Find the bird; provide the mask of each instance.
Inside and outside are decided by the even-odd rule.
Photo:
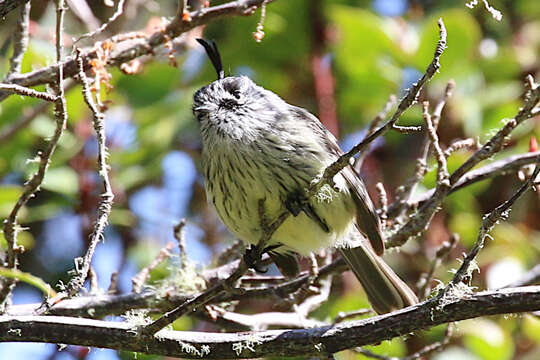
[[[418,300],[414,293],[380,256],[384,253],[384,239],[379,218],[362,180],[352,166],[347,166],[333,177],[333,186],[326,184],[312,197],[306,199],[305,190],[331,164],[343,153],[336,139],[313,114],[302,108],[289,104],[276,94],[256,84],[247,76],[225,76],[220,55],[215,42],[204,39],[196,39],[205,49],[219,78],[197,90],[193,97],[193,113],[199,124],[202,144],[201,160],[207,198],[227,228],[237,237],[248,244],[256,245],[265,231],[260,222],[261,203],[266,218],[273,219],[288,210],[291,214],[272,235],[268,243],[269,254],[285,276],[293,277],[300,271],[295,253],[305,256],[324,248],[336,247],[362,285],[374,310],[380,314],[416,304]]]

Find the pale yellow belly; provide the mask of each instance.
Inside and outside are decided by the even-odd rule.
[[[292,251],[305,255],[323,248],[331,247],[345,238],[354,228],[354,206],[351,202],[347,190],[338,193],[327,187],[324,196],[314,197],[311,201],[316,212],[328,225],[331,231],[325,232],[319,224],[302,212],[297,216],[290,215],[274,234],[268,245],[280,243],[284,246],[275,250],[279,252]],[[265,215],[268,221],[273,221],[286,209],[279,199],[270,194],[249,199],[247,208],[242,213],[242,217],[231,220],[218,205],[216,206],[221,217],[227,227],[239,238],[248,243],[257,244],[263,235],[258,208],[258,199],[265,198]]]

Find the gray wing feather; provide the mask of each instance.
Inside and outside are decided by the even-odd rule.
[[[357,210],[356,218],[359,229],[365,233],[377,255],[382,255],[384,251],[384,243],[379,218],[377,214],[363,182],[357,173],[351,166],[347,166],[341,172],[348,185]],[[317,118],[306,110],[295,106],[291,106],[291,111],[295,114],[297,118],[306,121],[313,131],[319,136],[321,141],[324,141],[329,152],[337,158],[343,154],[335,138],[320,122]]]
[[[385,249],[384,242],[381,232],[381,228],[379,218],[376,212],[373,204],[362,181],[351,166],[344,168],[341,173],[349,185],[349,188],[356,206],[357,212],[356,216],[357,224],[360,230],[365,233],[377,255],[382,255]]]

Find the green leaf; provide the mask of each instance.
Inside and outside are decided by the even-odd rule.
[[[22,186],[12,185],[0,185],[0,218],[7,218],[13,207],[22,193],[23,189]]]
[[[496,323],[490,320],[484,319],[475,319],[462,322],[459,325],[460,330],[465,334],[463,340],[466,347],[473,353],[485,360],[500,360],[511,359],[514,353],[514,345],[510,336],[504,332],[502,328]]]
[[[478,230],[481,223],[481,218],[480,214],[468,212],[460,212],[460,213],[451,214],[451,218],[448,226],[450,231],[458,233],[464,246],[470,247],[474,244],[477,238]]]
[[[12,279],[16,279],[23,282],[35,287],[41,291],[47,297],[52,297],[56,296],[56,292],[52,288],[51,286],[42,279],[29,273],[18,270],[0,267],[0,276]]]
[[[149,64],[145,65],[144,71],[140,74],[129,76],[124,76],[120,78],[117,85],[118,91],[123,92],[132,106],[135,107],[147,106],[167,96],[178,82],[180,78],[178,69],[163,63],[154,62]]]
[[[381,18],[368,11],[357,8],[336,5],[329,7],[328,15],[334,24],[339,28],[340,38],[334,50],[336,65],[336,75],[340,86],[336,94],[342,121],[349,121],[357,124],[367,122],[371,115],[379,111],[390,94],[395,92],[401,77],[401,69],[392,63],[392,59],[401,52],[384,30],[384,23]]]
[[[255,41],[252,34],[256,28],[259,17],[255,16],[236,18],[234,22],[225,19],[209,24],[205,31],[207,37],[215,39],[221,51],[226,72],[230,67],[232,74],[236,74],[242,69],[251,72],[252,79],[265,88],[275,92],[293,104],[295,99],[305,99],[298,90],[311,83],[311,75],[309,63],[309,55],[311,36],[309,29],[312,19],[309,12],[309,2],[303,1],[277,1],[268,8],[264,28],[265,36],[261,44]],[[215,73],[208,62],[203,76],[204,82],[215,79]]]
[[[451,73],[457,68],[468,62],[475,52],[481,36],[480,28],[477,22],[469,11],[463,7],[463,9],[452,9],[441,12],[431,16],[424,21],[420,31],[419,49],[414,57],[414,61],[417,68],[423,71],[432,60],[435,48],[439,38],[439,30],[437,24],[437,19],[442,18],[444,22],[448,35],[447,40],[447,48],[441,58],[441,71],[447,73]]]
[[[403,338],[398,337],[388,341],[382,341],[379,345],[373,346],[368,346],[362,347],[366,350],[368,350],[376,354],[385,356],[390,357],[401,357],[406,355],[407,350]],[[357,354],[355,359],[372,359],[371,357],[367,357],[361,354]]]
[[[334,319],[340,312],[348,312],[355,311],[360,309],[371,308],[371,306],[365,294],[356,292],[358,293],[343,296],[337,299],[333,304],[329,312],[330,319]]]
[[[42,186],[42,188],[64,194],[69,195],[75,195],[79,190],[79,186],[78,177],[75,171],[71,168],[67,166],[63,166],[61,167],[53,168],[49,168],[45,176]]]
[[[137,219],[135,215],[129,210],[127,209],[123,209],[115,208],[111,213],[109,218],[109,222],[114,225],[118,225],[122,226],[131,227],[135,226]]]
[[[527,314],[525,314],[523,318],[522,327],[523,325],[523,330],[524,334],[539,345],[540,345],[540,319],[534,316]]]
[[[22,73],[30,72],[33,70],[44,67],[52,63],[56,57],[54,48],[49,41],[40,39],[38,38],[30,37],[29,44],[27,51],[25,52],[22,64]]]

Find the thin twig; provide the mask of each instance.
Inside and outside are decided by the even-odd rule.
[[[117,294],[118,292],[118,271],[115,271],[111,274],[109,287],[107,291],[107,294],[112,294],[110,295]]]
[[[248,266],[245,260],[239,262],[237,269],[227,278],[199,295],[184,302],[174,309],[168,312],[150,324],[141,329],[141,333],[147,335],[154,334],[183,315],[190,312],[207,303],[222,294],[228,289],[234,288],[234,284],[247,272]],[[260,213],[260,224],[263,234],[254,250],[256,252],[253,255],[255,259],[260,259],[266,245],[275,232],[288,217],[288,213],[283,214],[271,223],[269,223],[264,213]]]
[[[120,315],[131,309],[144,309],[167,310],[173,308],[179,303],[183,303],[193,296],[180,293],[172,287],[170,291],[166,289],[149,289],[138,294],[134,293],[115,295],[103,295],[91,296],[85,295],[63,300],[50,309],[49,314],[54,315],[66,316],[100,318],[110,315]],[[303,274],[300,278],[274,285],[256,287],[244,289],[243,294],[227,292],[207,303],[214,304],[239,300],[268,299],[276,298],[276,300],[282,299],[293,293],[303,286],[309,279],[309,274]],[[330,275],[341,273],[348,269],[343,258],[339,257],[330,264],[320,267],[318,278],[322,279]],[[35,314],[43,304],[14,305],[8,309],[8,314],[26,315]],[[216,269],[203,270],[201,276],[208,284],[217,281]],[[231,267],[238,268],[238,260],[217,269],[220,275],[233,273],[228,269]],[[163,296],[164,291],[169,295]],[[115,280],[111,278],[111,284]]]
[[[334,319],[333,323],[336,324],[352,318],[354,317],[361,316],[374,313],[372,309],[361,309],[357,310],[348,312],[339,312],[337,316]]]
[[[256,275],[252,276],[248,275],[246,275],[242,277],[241,282],[243,285],[246,284],[263,284],[282,283],[288,280],[286,277],[282,275],[273,276],[269,275]],[[306,273],[304,272],[301,274],[303,275]]]
[[[518,287],[536,284],[540,282],[540,264],[538,264],[528,271],[520,276],[518,279],[507,285],[502,288],[505,288]]]
[[[400,358],[384,356],[382,355],[376,354],[368,350],[362,348],[358,348],[354,349],[354,351],[363,355],[370,358],[381,360],[413,360],[418,359],[437,351],[440,351],[450,342],[453,331],[453,327],[452,324],[448,324],[445,334],[442,340],[428,345],[424,347],[416,352],[408,356]]]
[[[184,232],[184,228],[186,224],[186,220],[182,219],[178,224],[174,226],[173,230],[173,234],[177,242],[179,250],[179,254],[181,263],[181,267],[184,268],[188,265],[188,260],[186,250]]]
[[[121,16],[124,10],[124,6],[125,0],[119,0],[117,7],[115,11],[111,17],[97,29],[88,33],[82,35],[75,40],[74,39],[74,44],[84,39],[91,38],[98,34],[102,33],[108,26]]]
[[[449,184],[444,183],[438,184],[430,197],[422,205],[415,215],[410,218],[408,222],[395,232],[386,242],[387,247],[401,246],[411,237],[415,236],[425,228],[435,213],[439,208],[445,197],[450,193],[450,189],[456,185],[462,176],[471,170],[473,166],[493,155],[502,149],[508,135],[522,122],[540,113],[536,106],[540,100],[540,87],[535,83],[531,75],[527,76],[526,86],[528,87],[525,99],[525,104],[514,118],[509,120],[504,127],[495,134],[486,144],[450,175]]]
[[[475,152],[480,147],[477,140],[470,138],[466,138],[468,139],[463,139],[457,140],[452,142],[448,148],[444,151],[444,154],[447,158],[455,152],[462,149],[474,150]]]
[[[495,20],[500,21],[502,20],[502,12],[498,10],[491,6],[487,0],[482,0],[485,8],[492,16]],[[465,4],[467,7],[472,9],[478,4],[478,0],[472,0]]]
[[[23,114],[16,120],[2,128],[0,132],[0,143],[5,143],[15,135],[20,130],[24,128],[33,121],[36,117],[44,112],[51,105],[47,102],[41,102],[26,112],[24,108]]]
[[[450,237],[449,241],[445,241],[439,248],[436,252],[435,257],[432,261],[430,268],[427,274],[421,279],[418,294],[419,298],[424,299],[428,297],[431,290],[431,283],[433,279],[435,271],[441,264],[445,257],[446,257],[459,241],[459,236],[457,233],[453,233]]]
[[[58,67],[54,88],[56,92],[55,110],[56,124],[55,131],[44,152],[40,154],[40,160],[38,170],[24,186],[24,190],[7,218],[4,222],[4,234],[7,244],[7,258],[6,267],[14,269],[17,269],[18,263],[17,254],[22,250],[17,244],[17,233],[20,229],[17,223],[18,214],[20,210],[39,189],[59,140],[67,123],[67,114],[63,83],[64,80],[62,67]],[[56,61],[58,65],[62,62],[63,42],[63,22],[65,10],[63,0],[56,0],[57,13],[56,20]],[[8,297],[12,290],[15,283],[12,279],[0,279],[0,310],[3,308]]]
[[[0,130],[0,143],[5,143],[14,136],[17,132],[26,127],[39,115],[44,113],[50,105],[48,102],[41,102],[34,107],[33,107],[27,111],[23,110],[23,114],[17,119]],[[65,92],[67,92],[73,88],[77,83],[73,81],[69,81],[69,83],[65,87]]]
[[[171,257],[172,253],[171,252],[174,246],[173,242],[168,242],[166,246],[159,251],[157,255],[154,259],[150,264],[150,265],[144,268],[132,278],[133,293],[140,293],[142,290],[144,284],[148,278],[150,274],[150,272],[154,269],[161,263],[165,260]]]
[[[0,18],[3,19],[7,16],[7,14],[22,4],[31,1],[29,0],[3,0],[0,4]]]
[[[378,182],[376,185],[376,189],[379,196],[378,195],[379,201],[379,208],[377,212],[381,221],[382,232],[383,231],[384,231],[386,227],[386,221],[388,218],[387,212],[388,210],[388,199],[386,191],[382,182]]]
[[[256,26],[256,30],[257,31],[253,32],[253,36],[256,42],[261,42],[264,37],[265,33],[264,32],[264,24],[266,17],[266,5],[268,1],[264,1],[261,6],[261,13],[260,18]]]
[[[319,267],[314,256],[313,257],[314,263],[310,272],[310,276],[312,280],[307,282],[311,295],[305,298],[301,303],[294,307],[296,313],[300,315],[303,319],[307,319],[308,315],[320,307],[324,303],[328,301],[332,284],[332,275],[325,278],[319,278]],[[324,265],[329,265],[332,261],[332,251],[327,251],[326,255],[324,258]]]
[[[103,181],[104,190],[101,194],[101,200],[98,206],[98,212],[93,231],[90,237],[90,242],[87,251],[82,260],[82,267],[78,270],[76,275],[69,281],[67,293],[69,297],[74,296],[83,286],[88,273],[96,246],[104,237],[104,230],[108,223],[108,219],[111,209],[114,196],[108,173],[106,138],[104,124],[104,115],[97,107],[90,91],[90,85],[85,73],[83,60],[80,49],[76,49],[78,68],[79,66],[79,78],[82,84],[82,89],[83,97],[93,116],[93,124],[96,135],[98,146],[98,154],[97,158],[98,172]]]
[[[435,130],[437,129],[441,118],[443,108],[444,108],[447,102],[450,98],[452,95],[453,91],[455,87],[455,82],[452,78],[451,80],[449,80],[446,86],[443,98],[438,102],[434,110],[432,115],[432,119]]]
[[[215,262],[217,266],[220,266],[225,264],[241,256],[241,254],[245,247],[244,243],[240,240],[236,240],[236,241],[221,252],[218,256]]]
[[[428,345],[424,347],[415,353],[403,358],[403,360],[413,360],[418,359],[435,352],[440,351],[446,346],[448,345],[452,337],[453,333],[453,324],[449,323],[446,329],[445,334],[442,340]]]
[[[508,174],[515,174],[521,167],[539,162],[540,162],[540,151],[514,155],[508,157],[491,163],[485,166],[467,172],[457,183],[453,185],[449,193],[450,194],[463,188],[480,181],[493,177]],[[427,201],[432,198],[435,189],[431,189],[413,199],[407,203],[407,208],[415,208],[421,206]],[[388,213],[390,217],[396,216],[398,205],[395,200],[389,207]]]
[[[341,273],[349,268],[341,256],[331,263],[320,268],[316,279],[312,279],[309,273],[292,280],[277,285],[248,288],[243,290],[242,294],[225,294],[215,300],[220,302],[224,301],[239,300],[246,299],[276,297],[274,298],[281,300],[296,292],[300,289],[305,287],[308,282],[316,282],[333,274]]]
[[[536,178],[540,171],[540,163],[538,163],[533,174],[511,197],[488,214],[484,216],[479,232],[476,243],[464,259],[452,280],[448,285],[438,296],[439,298],[443,296],[460,283],[464,281],[465,278],[469,277],[472,264],[480,250],[484,247],[485,239],[490,236],[489,233],[497,223],[507,218],[509,210],[516,200],[530,188],[531,188]]]
[[[295,313],[299,315],[303,321],[308,319],[308,315],[317,309],[322,305],[327,302],[330,295],[332,283],[332,275],[327,278],[321,280],[319,286],[315,287],[314,291],[311,291],[311,295],[305,298],[300,304],[293,306]]]
[[[535,83],[531,75],[528,75],[526,79],[526,85],[530,87],[526,93],[524,105],[515,117],[507,122],[504,127],[499,130],[488,142],[455,171],[451,174],[450,181],[451,185],[456,184],[461,177],[480,162],[488,158],[497,152],[501,150],[508,136],[519,124],[528,119],[534,117],[540,113],[540,108],[536,108],[536,107],[540,101],[540,89],[539,85]]]
[[[392,130],[394,130],[402,134],[408,134],[417,133],[421,131],[423,127],[419,126],[400,126],[395,124],[392,126]]]
[[[29,36],[29,26],[31,3],[30,1],[26,1],[25,3],[20,5],[20,14],[17,23],[16,29],[13,35],[13,54],[10,60],[10,68],[6,76],[6,80],[10,78],[12,74],[20,73],[23,59],[27,49]]]
[[[335,353],[346,349],[378,343],[422,329],[427,329],[437,325],[483,316],[528,312],[540,310],[540,285],[519,288],[480,292],[449,299],[443,311],[437,309],[438,305],[430,301],[387,314],[367,319],[308,329],[290,329],[232,333],[176,331],[165,330],[154,336],[134,336],[134,326],[129,323],[54,316],[0,316],[0,341],[25,341],[63,343],[76,345],[109,348],[191,359],[237,359],[292,356],[320,356],[327,353]],[[249,345],[249,348],[239,349],[239,345]],[[8,331],[14,328],[21,331]]]
[[[236,15],[241,16],[250,15],[265,2],[267,4],[276,0],[238,0],[207,8],[201,8],[190,13],[191,21],[183,21],[181,17],[175,17],[162,29],[155,31],[152,35],[138,38],[134,42],[132,38],[119,37],[126,41],[121,48],[123,51],[116,52],[110,57],[106,59],[105,66],[109,67],[113,66],[117,66],[144,55],[151,55],[155,53],[155,49],[164,45],[166,36],[173,39],[188,31],[193,29],[198,26],[203,25],[224,17]],[[23,74],[19,74],[15,75],[10,78],[11,83],[27,87],[31,87],[42,84],[50,83],[54,81],[59,65],[57,64]],[[74,57],[71,57],[61,64],[66,78],[75,76],[78,72],[78,67]],[[85,64],[98,57],[98,49],[94,48],[93,50],[86,52],[83,59]],[[11,94],[10,93],[0,92],[0,102]],[[112,38],[103,42],[116,43]]]
[[[374,140],[394,127],[403,112],[416,102],[419,93],[425,83],[431,79],[440,68],[439,60],[446,47],[447,33],[442,19],[439,19],[438,22],[440,39],[437,44],[433,59],[427,68],[426,71],[417,83],[413,84],[399,104],[397,109],[390,120],[371,134],[365,137],[360,143],[356,145],[349,151],[339,157],[336,161],[326,168],[321,178],[317,181],[311,183],[308,193],[310,196],[319,192],[323,185],[327,183],[334,185],[331,180],[337,173],[350,164],[350,160],[355,154],[364,149]]]
[[[90,269],[88,273],[88,277],[90,285],[89,293],[91,294],[95,294],[98,293],[99,289],[97,273],[95,271],[91,266]]]
[[[310,328],[318,326],[328,325],[322,321],[303,318],[298,314],[294,312],[266,312],[247,315],[226,310],[212,304],[211,309],[221,319],[248,330],[262,331],[268,329],[269,327],[292,328]]]
[[[394,357],[390,357],[382,355],[377,354],[372,352],[372,351],[359,347],[354,349],[355,352],[363,355],[366,357],[379,360],[398,360],[398,358]]]
[[[187,10],[188,5],[187,4],[187,0],[178,0],[177,16],[180,17],[184,16],[183,15]]]
[[[0,83],[0,91],[5,91],[18,94],[24,96],[32,97],[40,99],[51,102],[55,102],[57,100],[57,96],[46,92],[43,92],[17,85],[11,84],[6,84]]]
[[[182,303],[181,305],[166,313],[150,324],[141,329],[141,334],[150,335],[154,334],[177,319],[185,314],[193,311],[199,307],[204,305],[216,297],[225,292],[227,288],[233,288],[236,282],[248,269],[247,265],[243,262],[240,262],[238,267],[235,272],[228,277],[228,278],[195,297],[189,299]]]
[[[386,117],[388,113],[391,109],[396,103],[397,99],[395,95],[391,95],[388,100],[384,107],[374,118],[370,123],[370,125],[367,131],[366,136],[368,136],[372,134]],[[368,153],[369,147],[367,147],[364,149],[359,151],[354,164],[354,168],[359,172],[360,172],[363,163]]]
[[[429,102],[423,102],[423,116],[426,123],[428,136],[433,147],[438,166],[437,167],[437,188],[444,188],[441,190],[446,192],[450,189],[449,177],[449,173],[447,167],[446,157],[445,157],[441,147],[439,141],[434,123],[429,112]]]
[[[48,298],[53,297],[57,295],[53,288],[41,278],[30,273],[18,270],[12,269],[7,269],[1,266],[0,267],[0,277],[7,278],[16,279],[17,281],[21,281],[38,289],[42,292],[44,296]],[[12,305],[8,310],[8,311],[13,309]]]
[[[400,205],[397,211],[398,216],[401,216],[407,209],[407,205],[416,189],[428,171],[428,167],[427,163],[431,145],[430,136],[426,134],[421,147],[421,154],[417,160],[414,175],[401,187],[398,190],[395,203]],[[454,81],[449,81],[446,87],[444,95],[442,99],[438,103],[433,114],[433,126],[435,131],[437,130],[443,108],[446,103],[452,94],[453,89],[455,85]]]

